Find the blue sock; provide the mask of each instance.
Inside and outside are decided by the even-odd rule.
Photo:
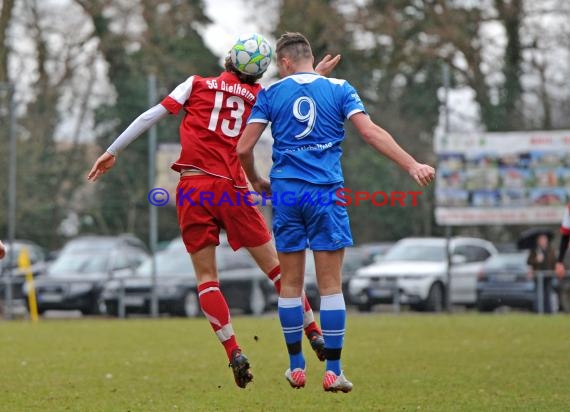
[[[278,301],[278,312],[290,359],[290,367],[291,371],[297,368],[305,369],[305,360],[302,351],[301,345],[303,330],[303,309],[301,297],[297,298],[282,298],[280,297]]]
[[[341,364],[340,360],[345,332],[346,312],[346,307],[342,293],[331,295],[321,296],[320,315],[321,326],[325,342],[326,360],[325,369],[332,371],[337,375],[341,375]]]

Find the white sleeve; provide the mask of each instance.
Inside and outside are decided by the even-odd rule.
[[[124,149],[137,138],[160,120],[169,114],[168,110],[160,104],[157,104],[137,117],[113,143],[109,147],[106,151],[115,156]]]
[[[190,76],[182,83],[177,86],[168,96],[173,99],[180,104],[184,104],[189,97],[192,91],[193,82],[194,80],[194,76]]]

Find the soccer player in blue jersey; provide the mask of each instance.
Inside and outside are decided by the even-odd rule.
[[[341,144],[344,139],[344,120],[350,119],[364,140],[380,153],[386,156],[409,173],[419,185],[424,186],[431,182],[435,174],[433,167],[418,162],[399,146],[389,134],[370,119],[355,89],[345,80],[323,77],[313,70],[314,59],[308,39],[298,33],[285,33],[278,41],[276,47],[277,64],[281,80],[260,92],[237,148],[238,156],[255,191],[273,193],[273,229],[282,272],[282,284],[278,306],[278,311],[291,364],[284,375],[293,388],[304,388],[306,379],[305,362],[301,348],[303,317],[302,297],[306,247],[312,249],[314,253],[319,292],[321,296],[320,319],[325,342],[326,365],[323,386],[325,391],[351,392],[352,384],[344,375],[340,363],[345,331],[346,309],[341,287],[341,270],[345,247],[353,245],[346,208],[336,203],[338,190],[344,186],[341,165]],[[255,169],[253,148],[270,121],[273,138],[273,166],[270,173],[271,183],[260,176]],[[295,201],[279,202],[279,194],[295,192]]]

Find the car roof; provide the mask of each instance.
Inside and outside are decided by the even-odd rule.
[[[143,242],[135,236],[127,234],[122,234],[115,236],[93,235],[86,235],[77,237],[72,239],[67,242],[64,248],[73,247],[84,244],[86,245],[101,244],[106,244],[110,247],[115,247],[120,244],[124,244],[135,247],[142,248],[146,250],[146,248]]]
[[[397,242],[418,242],[428,244],[433,244],[437,245],[444,244],[448,240],[444,237],[410,237],[404,238]],[[451,237],[450,241],[454,243],[469,243],[473,242],[478,243],[492,243],[482,238],[470,237],[458,236],[456,237]]]

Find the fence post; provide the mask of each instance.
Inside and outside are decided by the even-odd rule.
[[[118,309],[118,315],[121,319],[126,317],[125,298],[125,289],[124,280],[122,277],[119,281],[120,283],[119,288]]]
[[[393,292],[393,312],[399,314],[400,312],[401,307],[400,302],[400,297],[399,286],[397,282],[396,283]]]
[[[538,271],[537,274],[537,286],[536,290],[537,296],[537,311],[540,315],[544,313],[544,276],[542,271]]]

